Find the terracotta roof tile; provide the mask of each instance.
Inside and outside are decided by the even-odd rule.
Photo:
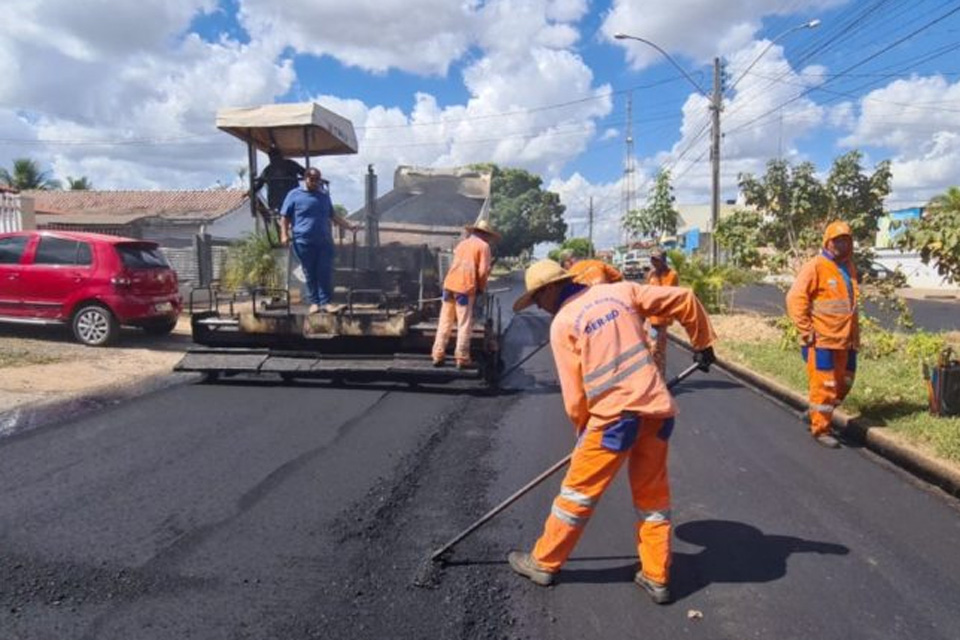
[[[86,218],[101,218],[108,223],[114,218],[127,220],[139,217],[159,217],[173,219],[209,220],[217,218],[241,206],[247,198],[246,190],[228,189],[216,190],[146,191],[52,190],[33,190],[22,193],[34,199],[35,212],[61,215],[65,217],[82,214]]]

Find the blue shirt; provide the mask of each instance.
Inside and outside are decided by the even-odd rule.
[[[329,193],[324,190],[318,190],[312,191],[302,187],[289,191],[279,212],[285,217],[291,218],[293,241],[315,245],[322,244],[333,244],[331,225],[333,210],[332,202]]]

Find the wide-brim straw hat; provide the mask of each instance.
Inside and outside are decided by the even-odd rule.
[[[495,230],[488,220],[484,219],[474,224],[465,226],[466,230],[472,233],[477,232],[486,234],[496,241],[499,241],[503,236]]]
[[[533,299],[537,292],[544,287],[553,283],[570,280],[575,276],[567,271],[559,264],[553,260],[545,259],[532,264],[525,272],[525,280],[526,292],[517,299],[513,306],[514,312],[518,312],[533,304]]]

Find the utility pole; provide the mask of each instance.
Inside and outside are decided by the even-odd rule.
[[[589,201],[589,205],[588,222],[589,226],[588,237],[590,245],[589,246],[589,257],[594,258],[593,230],[594,211],[593,204],[593,197],[591,196]]]
[[[624,173],[622,181],[621,206],[621,226],[624,232],[625,245],[629,245],[629,235],[623,224],[629,214],[636,208],[635,193],[635,184],[634,143],[633,134],[632,111],[633,104],[632,93],[628,93],[627,97],[626,126],[625,130],[626,138],[626,146],[624,162]]]
[[[722,95],[721,62],[718,56],[714,61],[714,75],[713,92],[710,108],[712,112],[712,141],[711,148],[712,182],[711,227],[711,265],[716,266],[718,262],[718,245],[716,241],[716,231],[718,223],[720,206],[720,142],[721,138],[720,123],[720,113],[722,109]]]

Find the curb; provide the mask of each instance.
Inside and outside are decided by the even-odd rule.
[[[200,379],[200,374],[170,372],[147,376],[133,382],[102,387],[65,398],[35,402],[0,412],[0,438],[14,437],[59,421],[68,416],[72,418],[84,417],[98,411],[147,394],[190,383]]]
[[[868,424],[857,416],[849,414],[836,408],[833,414],[833,425],[845,440],[853,442],[864,447],[924,481],[938,487],[954,497],[960,498],[960,470],[930,456],[918,448],[903,442],[880,427]],[[808,404],[806,397],[773,380],[735,363],[719,359],[713,364],[725,373],[778,403],[802,413],[806,412]],[[689,343],[672,334],[668,334],[670,340],[687,351],[691,351]]]

